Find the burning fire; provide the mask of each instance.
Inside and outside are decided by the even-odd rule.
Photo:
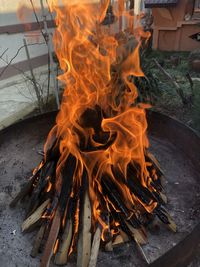
[[[156,215],[165,223],[175,231],[175,226],[166,211],[161,205],[166,201],[162,190],[161,179],[162,173],[158,163],[148,151],[147,124],[145,106],[138,103],[137,99],[138,95],[136,86],[134,84],[134,78],[144,76],[140,66],[140,53],[141,39],[150,36],[139,28],[135,31],[132,27],[134,19],[131,12],[124,10],[124,0],[119,0],[112,9],[115,19],[111,32],[111,27],[104,26],[110,1],[105,0],[98,4],[89,4],[82,0],[75,4],[63,0],[61,6],[57,0],[51,0],[51,9],[56,12],[56,21],[57,27],[54,37],[55,48],[63,73],[59,78],[65,85],[61,108],[56,120],[56,124],[50,133],[44,148],[45,156],[40,166],[36,169],[32,178],[36,193],[45,195],[44,200],[50,199],[43,208],[42,219],[52,221],[52,228],[57,227],[58,231],[52,231],[56,236],[50,238],[54,247],[54,253],[61,255],[57,262],[67,262],[62,260],[74,250],[81,231],[87,231],[87,238],[101,228],[101,240],[106,243],[119,234],[129,236],[140,244],[146,242],[146,232],[144,226]],[[129,37],[135,35],[130,47],[119,38],[114,29],[122,28],[122,21],[127,21]],[[47,244],[44,260],[48,251]],[[43,178],[39,180],[38,173]]]
[[[151,178],[146,166],[145,157],[145,150],[148,146],[148,140],[146,134],[147,125],[145,109],[137,104],[137,89],[133,82],[133,77],[144,76],[140,66],[140,58],[139,53],[140,41],[132,51],[127,51],[127,57],[123,62],[119,62],[117,51],[119,44],[117,39],[107,31],[99,26],[105,17],[109,1],[105,1],[99,7],[91,4],[87,4],[82,1],[77,4],[70,4],[63,2],[63,6],[59,8],[57,1],[53,1],[52,6],[57,15],[56,19],[57,29],[54,39],[55,48],[63,73],[59,79],[66,84],[60,112],[57,117],[56,125],[50,134],[45,147],[46,154],[48,154],[49,142],[51,144],[51,137],[55,132],[59,143],[60,158],[57,165],[56,180],[56,190],[60,195],[63,182],[62,171],[67,163],[67,158],[72,157],[75,162],[73,177],[73,183],[79,188],[83,182],[83,176],[87,181],[89,188],[89,194],[93,210],[94,223],[99,222],[106,227],[101,218],[102,208],[97,195],[102,195],[107,206],[111,205],[103,194],[101,183],[107,177],[115,185],[129,209],[130,214],[134,211],[134,207],[138,199],[131,192],[127,185],[129,166],[137,166],[136,173],[138,181],[145,187],[154,190],[149,186]],[[141,203],[146,210],[151,213],[158,203],[153,201],[147,204]],[[118,66],[118,73],[112,73],[110,68]],[[115,173],[123,174],[123,179],[116,178]],[[119,0],[120,14],[122,9],[122,4]]]

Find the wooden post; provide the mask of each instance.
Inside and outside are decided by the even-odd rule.
[[[128,4],[128,0],[127,2],[127,6],[126,10],[128,10],[129,8],[130,15],[128,19],[128,26],[131,33],[133,32],[134,28],[134,22],[135,24],[134,19],[134,0],[130,0],[129,7]]]
[[[27,45],[26,39],[24,37],[23,41],[26,53],[26,54],[28,61],[29,68],[31,76],[32,80],[31,78],[34,87],[37,99],[38,100],[38,104],[40,112],[43,112],[43,100],[38,87],[35,77],[31,63],[31,61],[29,51]]]
[[[135,0],[134,3],[134,12],[136,16],[140,14],[141,12],[141,4],[142,0]]]
[[[137,22],[139,14],[140,16],[141,10],[141,0],[135,0],[134,3],[134,17],[135,15],[134,20],[134,28],[137,28],[137,24],[139,24]]]
[[[45,11],[44,7],[43,0],[40,0],[41,8],[43,18],[45,33],[46,31],[46,37],[47,35],[46,41],[48,48],[50,63],[50,70],[52,75],[53,83],[54,92],[58,109],[60,108],[60,103],[59,98],[57,85],[56,78],[56,73],[54,69],[54,64],[52,50],[52,41],[51,34],[49,32],[47,22]]]
[[[118,5],[119,19],[119,31],[121,32],[123,29],[123,19],[124,5],[124,0],[120,0],[119,2],[118,0]]]

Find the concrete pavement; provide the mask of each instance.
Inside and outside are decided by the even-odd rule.
[[[7,80],[0,81],[0,130],[10,125],[27,116],[34,111],[37,107],[37,101],[34,90],[32,84],[30,80],[21,75],[12,77]],[[47,66],[42,66],[34,71],[36,78],[44,92],[44,96],[46,94],[47,84]],[[52,88],[50,88],[50,92],[52,92]]]

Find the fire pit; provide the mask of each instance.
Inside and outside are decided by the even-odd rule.
[[[121,42],[118,35],[103,26],[106,13],[111,14],[110,0],[95,6],[84,2],[72,4],[66,2],[61,5],[52,0],[52,8],[56,13],[55,21],[57,26],[54,36],[54,47],[63,73],[58,77],[65,85],[59,112],[54,126],[49,133],[45,143],[41,161],[36,166],[30,178],[11,202],[9,207],[15,207],[20,200],[25,202],[26,218],[22,225],[22,232],[26,232],[34,229],[39,228],[34,240],[31,252],[31,257],[36,257],[39,251],[43,250],[40,267],[49,267],[53,255],[55,265],[66,265],[73,253],[77,255],[77,267],[95,267],[100,246],[111,252],[116,245],[132,240],[145,263],[150,263],[141,245],[148,244],[147,229],[157,219],[172,231],[176,232],[177,226],[172,217],[165,207],[167,200],[163,186],[164,174],[158,162],[148,149],[149,143],[146,131],[147,127],[146,109],[150,107],[148,103],[141,103],[136,85],[136,79],[145,76],[140,66],[140,50],[145,39],[149,38],[150,33],[142,31],[139,25],[135,31],[129,22],[129,35],[123,35],[123,43],[127,44],[133,33],[135,41],[135,47],[129,47],[123,46],[124,53],[117,52]],[[119,2],[118,11],[114,12],[117,19],[123,16],[130,22],[134,20],[132,12],[123,12],[123,7]]]
[[[117,254],[120,259],[119,265],[125,265],[127,258],[134,256],[133,262],[138,266],[145,266],[160,256],[160,252],[174,246],[192,226],[191,221],[197,222],[198,209],[191,209],[195,206],[194,199],[198,198],[197,184],[189,178],[196,175],[189,163],[195,158],[190,155],[190,160],[174,149],[172,139],[167,142],[160,132],[160,137],[152,131],[152,153],[150,152],[147,131],[148,125],[145,111],[149,108],[149,103],[141,103],[138,90],[140,86],[136,87],[137,80],[145,76],[140,66],[140,52],[146,40],[150,37],[150,33],[143,31],[139,25],[134,28],[132,23],[134,19],[133,14],[124,10],[124,2],[118,1],[118,8],[113,11],[114,19],[109,23],[114,23],[122,17],[126,19],[128,27],[122,39],[116,32],[116,24],[112,32],[105,25],[105,17],[113,12],[109,1],[101,2],[97,6],[83,1],[74,4],[66,2],[52,1],[51,9],[56,12],[56,30],[54,36],[54,46],[62,71],[59,77],[65,86],[59,113],[56,118],[56,122],[49,133],[43,149],[39,154],[43,157],[36,165],[30,178],[10,203],[11,208],[21,201],[24,205],[26,216],[22,224],[22,232],[32,231],[37,228],[30,255],[35,259],[42,250],[40,267],[49,267],[52,259],[56,265],[65,265],[77,257],[77,267],[95,267],[98,259],[100,265],[108,265],[107,262],[114,264],[113,259],[102,254],[98,257],[100,247],[115,256],[115,247],[119,249]],[[32,142],[34,129],[32,129],[27,153],[24,139],[21,160],[24,156],[23,168],[25,168],[26,159],[30,157],[33,164],[33,151],[29,150]],[[192,249],[196,242],[187,251],[181,250],[185,259],[178,258],[180,267],[187,263],[193,253]],[[169,267],[176,258],[171,255],[160,258],[162,262],[167,257],[167,263]],[[134,34],[135,46],[128,47],[125,45]],[[35,129],[44,128],[39,133],[46,131],[44,121],[42,126],[37,125]],[[166,168],[167,182],[165,182],[162,166]],[[177,222],[179,231],[174,237],[168,231],[177,232]],[[153,154],[157,155],[163,165],[161,166]],[[127,247],[120,252],[119,248],[122,244]],[[166,192],[169,197],[168,210],[166,207],[167,199]],[[198,227],[194,230],[193,235],[198,235]],[[17,229],[13,229],[12,235],[16,236]],[[153,264],[164,265],[160,260]],[[187,157],[187,148],[182,148]],[[122,45],[122,53],[117,49]],[[37,143],[32,148],[37,150]],[[156,125],[157,132],[161,126]],[[179,147],[178,140],[174,146]],[[192,147],[192,141],[187,141]],[[174,251],[180,251],[179,247]],[[150,242],[148,245],[148,234]]]
[[[199,182],[200,160],[199,152],[200,144],[200,139],[192,130],[180,123],[166,116],[156,113],[148,113],[149,134],[152,152],[156,155],[162,165],[167,179],[165,187],[167,192],[168,200],[167,208],[173,217],[177,225],[178,231],[175,235],[161,225],[152,225],[148,235],[149,243],[143,247],[143,251],[152,266],[186,266],[193,260],[193,267],[198,267],[200,263],[198,258],[194,260],[194,252],[200,252],[198,247],[200,230],[199,219],[200,193]],[[29,256],[35,232],[22,236],[20,226],[23,220],[24,211],[23,204],[19,208],[12,210],[8,206],[10,201],[16,194],[24,182],[41,158],[37,151],[42,149],[46,136],[54,123],[55,113],[48,114],[24,121],[1,131],[0,135],[1,145],[0,149],[1,155],[0,168],[1,178],[0,185],[2,189],[0,195],[1,200],[0,213],[1,226],[0,235],[2,242],[0,249],[1,264],[6,267],[19,266],[29,266],[31,267],[39,265],[39,258],[31,259]],[[127,243],[115,248],[113,252],[100,252],[98,259],[97,266],[111,266],[115,264],[122,266],[146,266],[133,243]],[[75,266],[75,260],[73,256],[69,260],[68,266]]]

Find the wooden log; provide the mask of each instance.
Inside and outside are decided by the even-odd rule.
[[[34,177],[32,177],[27,183],[25,186],[24,185],[20,191],[16,196],[11,202],[9,206],[12,208],[14,208],[20,200],[24,198],[27,194],[28,196],[28,194],[31,189],[34,182]]]
[[[135,240],[135,241],[138,249],[141,255],[145,261],[149,266],[150,262],[147,257],[143,249],[137,239],[136,237]]]
[[[175,223],[169,214],[167,215],[169,223],[168,225],[169,229],[173,231],[174,232],[178,231],[177,230],[177,227]]]
[[[40,205],[36,211],[23,222],[22,227],[22,232],[26,231],[34,224],[40,219],[41,219],[41,217],[46,208],[50,201],[50,199],[47,199],[45,202]]]
[[[162,222],[166,225],[174,232],[176,232],[177,228],[175,223],[167,211],[168,210],[166,210],[162,207],[157,207],[154,211],[155,213]]]
[[[51,161],[47,163],[46,164],[42,170],[40,175],[40,179],[38,182],[36,187],[34,187],[34,189],[29,200],[29,203],[27,208],[27,212],[28,216],[34,212],[37,208],[41,200],[41,195],[48,194],[45,192],[45,188],[50,180],[55,170],[55,162]]]
[[[35,258],[37,256],[39,249],[41,245],[41,244],[44,234],[46,226],[46,222],[43,222],[43,223],[40,228],[35,238],[34,242],[33,247],[30,254],[31,256],[31,257]]]
[[[51,258],[53,254],[54,245],[55,245],[59,231],[61,222],[61,218],[59,209],[57,208],[56,212],[55,213],[51,227],[47,241],[45,246],[44,253],[43,253],[40,265],[40,267],[48,267],[50,263]]]
[[[56,265],[63,265],[67,264],[68,256],[69,251],[72,239],[72,235],[73,233],[72,228],[73,230],[73,224],[71,219],[69,219],[66,224],[64,232],[61,238],[59,247],[55,257],[55,259],[54,261]]]
[[[122,237],[124,242],[128,242],[130,240],[128,236],[125,232],[120,229],[120,234]]]
[[[113,250],[113,244],[111,239],[110,241],[106,243],[105,247],[105,251],[110,252],[114,251]]]
[[[82,226],[79,233],[78,247],[77,256],[77,267],[88,267],[89,261],[90,260],[91,246],[91,206],[88,194],[88,192],[85,192],[83,209],[82,212]]]
[[[167,204],[167,197],[164,193],[160,192],[159,193],[160,197],[165,204]]]
[[[117,247],[122,244],[129,241],[129,238],[126,233],[121,230],[120,231],[120,232],[115,238],[112,244],[114,246],[112,247]]]
[[[33,185],[37,178],[42,168],[44,167],[45,163],[42,161],[40,164],[38,169],[37,170],[24,186],[22,188],[18,194],[16,196],[11,202],[9,206],[12,208],[14,208],[18,202],[18,201],[23,199],[26,195],[28,195],[33,186]]]
[[[176,232],[177,232],[177,227],[174,221],[172,220],[171,220],[169,225],[168,226],[171,231]]]
[[[132,237],[137,240],[138,243],[141,244],[146,244],[147,242],[147,238],[143,231],[140,229],[133,228],[127,221],[126,224],[132,234]]]
[[[141,246],[142,245],[147,243],[147,238],[143,231],[145,230],[143,229],[137,229],[133,228],[130,224],[126,222],[127,225],[129,229],[132,234],[132,238],[133,238],[142,257],[148,265],[149,263],[149,262]]]
[[[124,243],[124,241],[121,235],[119,233],[115,238],[112,244],[113,247],[117,247],[122,244]]]
[[[42,156],[43,158],[45,155],[45,154],[43,150],[37,150],[37,154]]]
[[[160,176],[163,176],[164,174],[163,170],[162,170],[160,165],[159,163],[153,154],[152,154],[148,151],[146,151],[146,155],[148,160],[150,160],[150,161],[153,165],[157,171],[158,171]]]
[[[96,266],[98,254],[100,245],[101,237],[102,230],[99,225],[99,227],[97,227],[96,232],[95,232],[92,244],[91,253],[89,264],[89,267],[94,267]]]

